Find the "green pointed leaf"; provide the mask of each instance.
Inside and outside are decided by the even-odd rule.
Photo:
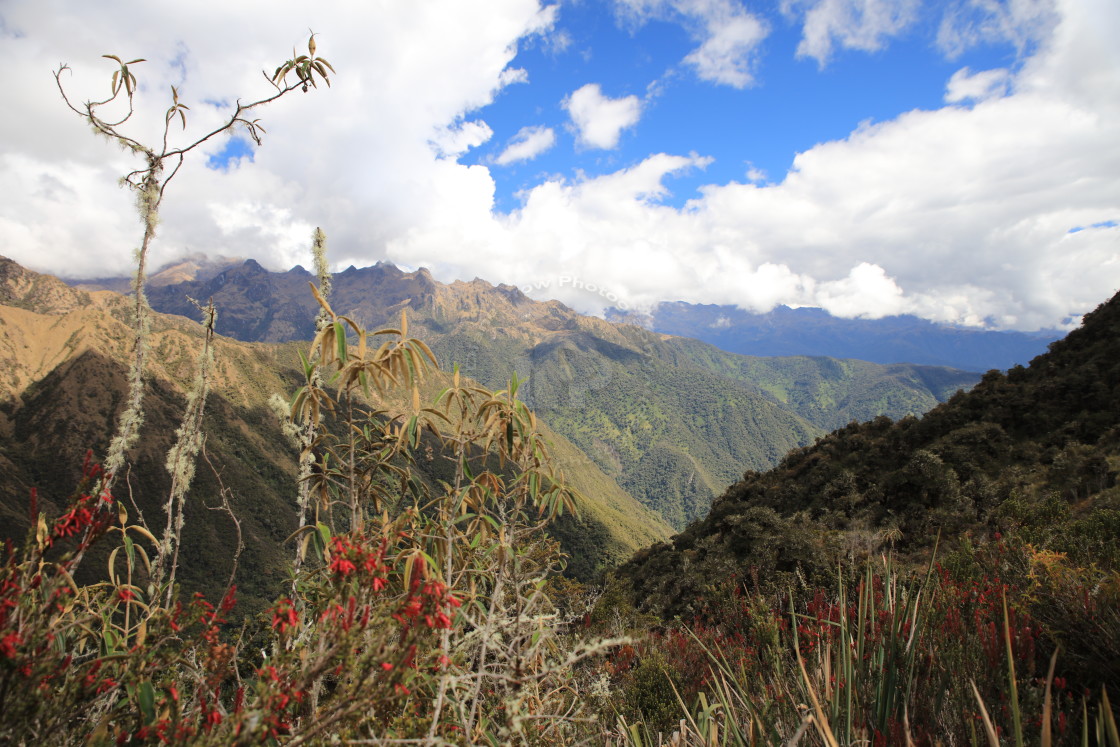
[[[340,361],[346,363],[348,359],[347,340],[345,330],[343,323],[339,321],[334,322],[335,337],[337,348],[337,355]]]
[[[150,725],[155,722],[156,718],[155,703],[155,691],[150,681],[146,680],[140,684],[137,694],[138,702],[146,724]]]

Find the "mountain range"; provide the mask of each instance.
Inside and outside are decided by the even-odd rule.
[[[407,309],[411,324],[447,368],[455,365],[486,386],[501,388],[513,372],[529,378],[522,395],[546,422],[574,443],[600,470],[678,529],[704,515],[712,498],[745,471],[769,468],[788,452],[847,422],[885,415],[894,418],[924,411],[980,378],[974,374],[938,367],[869,364],[861,361],[794,356],[777,359],[735,355],[704,343],[579,314],[558,301],[534,301],[514,287],[480,281],[440,283],[425,269],[407,273],[388,263],[362,268],[350,267],[332,277],[331,303],[336,310],[370,329],[391,325]],[[203,268],[193,280],[155,285],[147,290],[152,307],[164,313],[198,316],[189,298],[213,298],[219,309],[217,332],[245,342],[278,342],[311,339],[318,306],[307,286],[314,276],[298,266],[286,272],[270,272],[253,260],[229,264],[206,263],[193,258],[188,264],[164,269],[157,276],[189,274],[193,265]]]
[[[33,273],[8,260],[0,259],[0,512],[0,535],[19,542],[27,530],[30,489],[37,488],[41,505],[57,510],[78,480],[85,453],[103,454],[124,399],[130,343],[129,300],[113,291],[77,291],[54,278]],[[212,389],[206,405],[206,463],[199,467],[192,494],[200,499],[188,504],[184,549],[194,559],[182,580],[189,590],[208,589],[229,574],[239,531],[245,548],[240,557],[239,589],[248,610],[260,608],[278,592],[289,547],[283,541],[295,528],[295,454],[267,400],[275,393],[287,398],[301,383],[298,344],[248,343],[217,337]],[[159,524],[170,482],[163,463],[180,421],[202,343],[202,327],[182,317],[156,313],[151,320],[150,354],[145,401],[146,418],[141,440],[132,453],[123,498],[132,515]],[[580,517],[564,516],[552,530],[571,557],[569,572],[582,578],[622,561],[638,548],[669,536],[670,527],[654,512],[639,504],[561,435],[543,425],[557,465],[583,497],[577,504]],[[446,477],[444,461],[437,458],[416,466],[423,480],[433,488]],[[239,526],[222,512],[208,509],[218,506],[223,488],[228,489]],[[436,373],[427,383],[422,395],[431,400],[447,380]]]
[[[1048,344],[1064,334],[1053,329],[1030,332],[1004,331],[939,324],[910,315],[885,316],[879,319],[848,319],[836,317],[819,308],[779,306],[766,313],[755,313],[732,306],[664,302],[645,313],[610,310],[606,318],[640,325],[657,332],[698,339],[730,352],[759,356],[781,356],[802,355],[850,358],[885,364],[905,362],[949,367],[978,372],[1024,364],[1045,351]]]
[[[642,547],[665,545],[674,530],[693,536],[727,505],[725,486],[831,443],[833,429],[885,428],[895,420],[905,423],[976,384],[979,374],[949,368],[810,356],[759,357],[733,354],[703,342],[578,314],[557,301],[535,302],[516,288],[482,281],[439,283],[424,269],[409,273],[384,263],[334,274],[331,300],[335,310],[372,329],[394,323],[406,310],[412,334],[431,345],[446,372],[456,366],[483,385],[502,388],[513,372],[529,377],[521,393],[540,416],[560,467],[582,496],[579,517],[567,517],[552,530],[571,557],[569,572],[583,579],[623,561]],[[202,589],[228,571],[239,531],[245,546],[240,562],[250,609],[274,595],[287,547],[282,543],[294,527],[294,455],[266,401],[271,394],[289,395],[301,382],[297,351],[313,334],[317,304],[308,286],[314,277],[301,267],[270,273],[255,261],[195,259],[158,271],[148,290],[153,309],[146,434],[133,457],[129,482],[136,512],[159,519],[169,482],[161,464],[178,423],[202,339],[201,326],[183,317],[198,314],[187,298],[213,298],[219,310],[215,382],[207,407],[207,454],[214,469],[200,468],[196,489],[203,499],[188,510],[186,543],[198,557],[184,583]],[[18,537],[26,528],[26,495],[37,486],[47,504],[67,494],[87,449],[102,453],[123,400],[130,333],[128,299],[111,289],[125,283],[111,278],[77,288],[0,259],[0,468],[0,516],[5,537]],[[214,508],[224,487],[230,490],[240,527]],[[827,480],[812,488],[825,496],[844,491]],[[440,477],[438,459],[422,475],[433,486]],[[446,379],[437,373],[423,391],[430,398]],[[852,518],[872,528],[882,516]],[[712,498],[725,495],[708,518]]]

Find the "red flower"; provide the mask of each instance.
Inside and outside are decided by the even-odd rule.
[[[16,646],[23,642],[19,632],[13,632],[6,635],[0,642],[0,653],[6,658],[15,658],[16,654]]]
[[[422,606],[420,601],[415,598],[410,598],[406,604],[401,609],[402,614],[410,618],[415,618],[422,612]]]
[[[93,516],[91,511],[83,505],[88,496],[82,498],[76,506],[57,520],[52,535],[53,539],[70,536],[78,533],[92,522]]]
[[[344,576],[348,575],[356,570],[355,564],[347,558],[343,556],[335,556],[330,563],[331,570],[338,575]]]
[[[231,586],[223,598],[219,608],[222,614],[226,614],[232,610],[236,603],[235,593],[236,589],[236,585],[231,585]]]
[[[279,601],[274,609],[273,614],[272,626],[283,634],[290,628],[298,626],[299,622],[298,614],[294,607],[291,599],[285,598]]]

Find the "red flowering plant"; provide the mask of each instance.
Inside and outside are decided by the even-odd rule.
[[[101,618],[119,602],[107,589],[87,589],[79,586],[72,576],[89,546],[104,534],[111,519],[115,518],[111,497],[100,489],[104,478],[100,466],[92,463],[87,453],[81,481],[60,515],[50,521],[40,507],[38,492],[32,490],[30,505],[31,529],[21,549],[7,543],[0,572],[0,711],[6,715],[0,724],[0,742],[22,733],[21,724],[35,724],[47,731],[72,718],[70,701],[95,699],[118,685],[111,675],[100,676],[98,643],[92,631],[100,627]]]
[[[306,563],[297,577],[294,594],[280,598],[266,614],[273,635],[271,649],[264,651],[253,682],[222,725],[233,739],[268,739],[285,735],[298,740],[316,739],[325,734],[357,738],[386,733],[406,714],[422,708],[432,689],[432,676],[439,668],[438,631],[451,628],[458,599],[430,578],[432,572],[412,538],[422,520],[416,511],[407,511],[389,522],[368,521],[367,531],[335,535],[321,522],[305,530],[317,534],[322,551],[321,564]]]
[[[625,719],[618,734],[627,745],[656,738],[656,729],[674,728],[685,719],[681,743],[708,743],[715,733],[735,743],[776,743],[789,740],[791,734],[813,732],[823,744],[932,745],[951,739],[1017,744],[1080,744],[1080,727],[1109,729],[1108,681],[1104,665],[1093,669],[1078,662],[1079,651],[1094,651],[1099,661],[1108,658],[1120,589],[1114,574],[1074,567],[1060,554],[1004,543],[971,555],[967,573],[933,562],[922,572],[900,569],[887,557],[882,565],[869,563],[859,575],[842,566],[836,588],[796,588],[772,598],[729,587],[720,607],[688,624],[655,633],[635,647],[636,657],[613,657],[604,670],[615,692],[614,710]],[[634,693],[643,666],[659,659],[672,678],[673,688],[660,702]],[[1070,630],[1092,632],[1082,642],[1062,634]],[[669,704],[663,713],[650,707]]]
[[[216,695],[234,678],[235,650],[221,638],[226,616],[235,603],[232,587],[217,608],[198,595],[185,606],[172,594],[172,605],[165,607],[139,583],[145,576],[148,555],[140,541],[155,539],[142,527],[127,524],[127,512],[104,490],[105,476],[87,454],[80,485],[59,516],[50,522],[39,510],[37,494],[31,497],[33,528],[21,549],[8,545],[0,572],[0,712],[0,742],[25,743],[49,738],[60,743],[95,737],[133,743],[194,743],[208,721],[214,724]],[[88,548],[112,534],[123,540],[109,555],[108,580],[80,586],[73,578]]]
[[[158,538],[111,499],[98,468],[87,465],[85,482],[56,521],[34,513],[33,530],[22,550],[8,547],[0,581],[0,742],[30,743],[43,741],[137,744],[197,744],[318,743],[329,739],[564,744],[597,727],[582,712],[584,698],[573,675],[574,665],[611,647],[612,641],[564,640],[545,583],[564,566],[557,544],[542,532],[549,519],[574,507],[572,494],[551,467],[548,452],[531,412],[517,398],[517,378],[505,392],[493,392],[461,382],[456,371],[432,408],[420,408],[416,378],[429,351],[407,337],[403,316],[398,342],[369,347],[363,329],[332,314],[321,296],[327,316],[307,361],[309,385],[296,395],[289,411],[301,450],[301,470],[311,458],[322,467],[300,484],[312,488],[301,501],[291,584],[256,622],[239,634],[226,622],[237,601],[232,585],[216,606],[200,595],[182,599],[174,580],[187,478],[167,504],[168,535]],[[427,495],[408,468],[422,444],[454,463],[454,476]],[[114,541],[103,581],[79,586],[72,574],[94,541]],[[364,403],[411,385],[412,408],[367,410]],[[356,354],[350,354],[346,329],[360,337]],[[323,422],[325,412],[345,413],[346,421]],[[338,392],[328,392],[323,381],[337,382]]]

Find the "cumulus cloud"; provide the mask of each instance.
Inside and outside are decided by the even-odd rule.
[[[890,37],[896,36],[908,28],[917,18],[918,0],[782,0],[782,11],[791,16],[803,14],[803,37],[797,48],[797,56],[815,58],[822,67],[828,62],[835,45],[848,50],[875,51],[884,47]]]
[[[893,279],[887,276],[883,268],[876,265],[863,262],[852,269],[845,278],[820,284],[815,300],[823,308],[836,316],[877,318],[901,313],[908,310],[902,290]]]
[[[641,25],[654,18],[680,21],[700,45],[684,58],[683,62],[694,69],[700,79],[737,88],[744,88],[754,83],[757,49],[769,32],[768,24],[733,0],[616,0],[616,6],[624,19],[632,25]]]
[[[494,160],[497,165],[507,165],[522,161],[530,160],[553,147],[556,141],[555,131],[551,128],[542,126],[528,126],[520,129],[510,140],[506,147]]]
[[[698,76],[702,79],[743,89],[754,81],[752,66],[755,50],[767,34],[767,28],[758,18],[725,3],[709,3],[702,20],[705,26],[705,36],[700,46],[685,57],[684,61],[696,69]]]
[[[700,195],[678,209],[660,201],[675,174],[703,166],[703,158],[657,154],[615,173],[573,182],[552,178],[527,191],[522,209],[494,219],[463,241],[491,276],[534,289],[535,297],[556,297],[589,312],[608,306],[602,294],[541,284],[560,275],[583,278],[636,309],[664,300],[733,304],[762,312],[780,303],[823,307],[841,315],[874,317],[905,312],[944,322],[1022,329],[1056,326],[1107,298],[1120,287],[1120,179],[1120,52],[1106,45],[1110,30],[1120,29],[1120,15],[1108,0],[1069,0],[1053,36],[1006,81],[1006,95],[983,97],[996,86],[980,86],[971,73],[957,75],[952,94],[975,104],[909,112],[889,121],[860,127],[845,139],[821,144],[798,155],[791,171],[775,183],[731,183],[702,186]],[[420,257],[449,269],[462,262],[462,249],[442,248],[415,236],[391,246],[395,258]]]
[[[488,141],[493,135],[491,128],[483,121],[474,120],[465,122],[458,122],[448,127],[436,127],[433,137],[430,141],[439,155],[454,158]]]
[[[577,134],[577,142],[584,147],[603,149],[617,148],[622,131],[637,124],[641,116],[641,103],[637,96],[633,95],[613,99],[603,95],[599,84],[590,83],[581,87],[564,99],[563,107],[568,112]]]

